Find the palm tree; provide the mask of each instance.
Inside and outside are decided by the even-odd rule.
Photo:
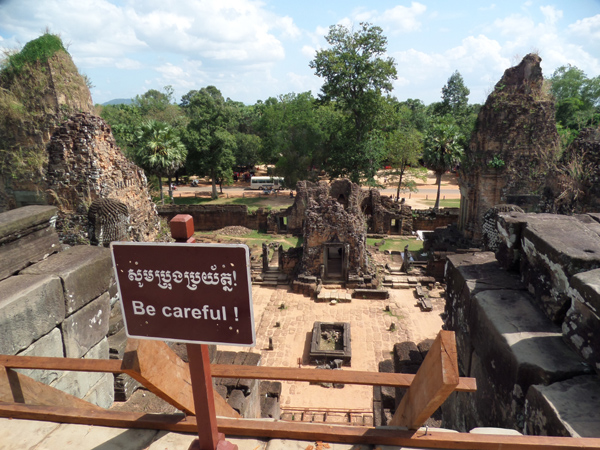
[[[164,197],[162,189],[162,177],[168,177],[169,195],[172,201],[173,197],[171,182],[171,177],[174,176],[175,172],[185,164],[187,153],[187,149],[181,142],[177,132],[174,128],[163,122],[153,120],[149,120],[142,124],[137,131],[136,136],[137,143],[133,152],[135,162],[148,173],[156,175],[158,179],[161,201],[164,205]]]
[[[450,116],[444,116],[435,122],[426,134],[423,156],[424,166],[435,172],[437,187],[437,195],[434,207],[435,210],[439,209],[439,205],[441,185],[441,176],[459,162],[463,154],[463,150],[460,144],[461,134],[459,129]]]

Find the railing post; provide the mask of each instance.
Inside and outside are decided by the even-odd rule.
[[[204,344],[187,344],[187,349],[198,433],[199,438],[192,443],[188,450],[237,450],[237,446],[225,441],[225,435],[218,433],[213,390],[208,346]],[[196,242],[193,236],[194,231],[193,218],[189,215],[180,214],[175,216],[170,223],[171,235],[177,242],[192,243]]]

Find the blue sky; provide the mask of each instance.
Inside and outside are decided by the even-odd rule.
[[[482,103],[506,68],[515,65],[529,52],[539,52],[544,73],[548,77],[560,65],[573,64],[591,77],[600,75],[600,0],[458,1],[335,1],[171,0],[0,0],[0,48],[14,49],[39,36],[47,28],[61,36],[80,71],[88,75],[94,85],[92,96],[96,104],[116,98],[131,98],[148,90],[173,85],[177,100],[190,90],[214,84],[226,97],[249,104],[285,93],[311,91],[317,96],[322,82],[308,66],[316,50],[326,46],[325,37],[330,25],[341,24],[351,27],[365,21],[381,27],[388,39],[388,53],[397,63],[398,76],[392,94],[400,100],[417,97],[427,104],[440,100],[441,88],[456,69],[460,72],[471,92],[471,103]]]

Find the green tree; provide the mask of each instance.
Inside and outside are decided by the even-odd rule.
[[[137,95],[133,100],[133,106],[139,108],[140,114],[145,119],[151,119],[164,122],[175,128],[180,128],[186,125],[186,121],[185,116],[180,106],[175,103],[173,95],[174,92],[172,86],[169,85],[164,87],[162,92],[152,88],[142,95]]]
[[[419,131],[413,128],[393,130],[388,137],[387,142],[387,159],[389,164],[392,168],[390,175],[398,179],[397,188],[396,199],[399,199],[401,190],[416,191],[415,181],[411,179],[415,176],[421,177],[414,171],[418,166],[418,160],[422,153],[423,145],[423,136]],[[406,176],[413,167],[411,174],[410,180],[406,180]]]
[[[319,107],[309,91],[301,94],[292,93],[273,98],[269,98],[261,107],[260,119],[257,123],[257,128],[261,134],[263,146],[263,155],[267,161],[276,163],[276,174],[285,178],[285,185],[293,189],[299,180],[314,180],[316,176],[312,168],[321,166],[323,146],[326,139],[326,134],[322,126],[327,116],[327,108],[323,106]]]
[[[323,102],[331,102],[346,114],[345,121],[337,126],[337,138],[331,142],[328,165],[331,177],[342,175],[349,176],[352,181],[357,182],[363,179],[372,184],[383,157],[377,126],[383,103],[382,93],[392,91],[392,80],[398,78],[393,58],[384,58],[387,42],[381,28],[367,23],[361,23],[358,31],[352,31],[341,25],[331,26],[326,39],[331,48],[318,51],[309,66],[315,70],[316,75],[324,79],[320,97]]]
[[[126,155],[132,157],[132,149],[135,147],[139,129],[144,121],[149,119],[144,119],[141,112],[140,108],[133,105],[119,104],[121,105],[108,105],[101,107],[100,115],[111,127],[112,132],[118,145]]]
[[[468,114],[468,99],[470,91],[465,85],[461,74],[456,70],[450,77],[442,90],[441,115],[449,114],[457,119]]]
[[[183,139],[188,151],[186,166],[189,172],[201,176],[210,176],[212,183],[212,199],[218,198],[216,184],[231,183],[233,175],[232,168],[235,163],[234,153],[237,147],[236,139],[232,132],[235,127],[235,111],[231,105],[227,105],[220,92],[215,86],[209,86],[198,91],[192,91],[185,96],[184,108],[189,120]]]
[[[137,165],[138,165],[147,172],[158,177],[158,181],[161,201],[164,205],[164,197],[162,187],[162,177],[167,177],[169,189],[169,195],[172,201],[173,197],[171,185],[171,178],[179,168],[181,168],[185,163],[187,152],[185,147],[181,142],[174,128],[163,122],[153,120],[149,120],[141,125],[139,129],[135,147],[133,153],[133,158]]]
[[[460,144],[465,150],[470,142],[471,135],[474,130],[477,117],[481,105],[469,105],[468,98],[470,91],[466,86],[460,73],[456,70],[449,78],[442,89],[442,102],[434,103],[429,107],[430,114],[438,117],[451,116],[460,132]]]
[[[439,205],[441,186],[441,176],[459,162],[464,152],[460,143],[461,139],[460,130],[456,125],[452,117],[448,116],[444,116],[435,120],[425,136],[425,142],[423,156],[423,161],[426,168],[433,171],[436,177],[437,193],[434,209],[439,209]]]
[[[556,120],[559,126],[559,131],[566,147],[577,137],[580,130],[585,127],[596,126],[600,121],[600,76],[589,79],[583,71],[574,66],[568,65],[559,67],[550,78],[551,91],[556,101]]]

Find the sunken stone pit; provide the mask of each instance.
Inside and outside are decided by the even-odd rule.
[[[336,322],[332,323],[320,322],[315,322],[313,327],[309,357],[311,363],[319,365],[326,365],[337,360],[341,361],[340,365],[343,364],[347,366],[351,366],[351,346],[350,323],[346,322]]]

